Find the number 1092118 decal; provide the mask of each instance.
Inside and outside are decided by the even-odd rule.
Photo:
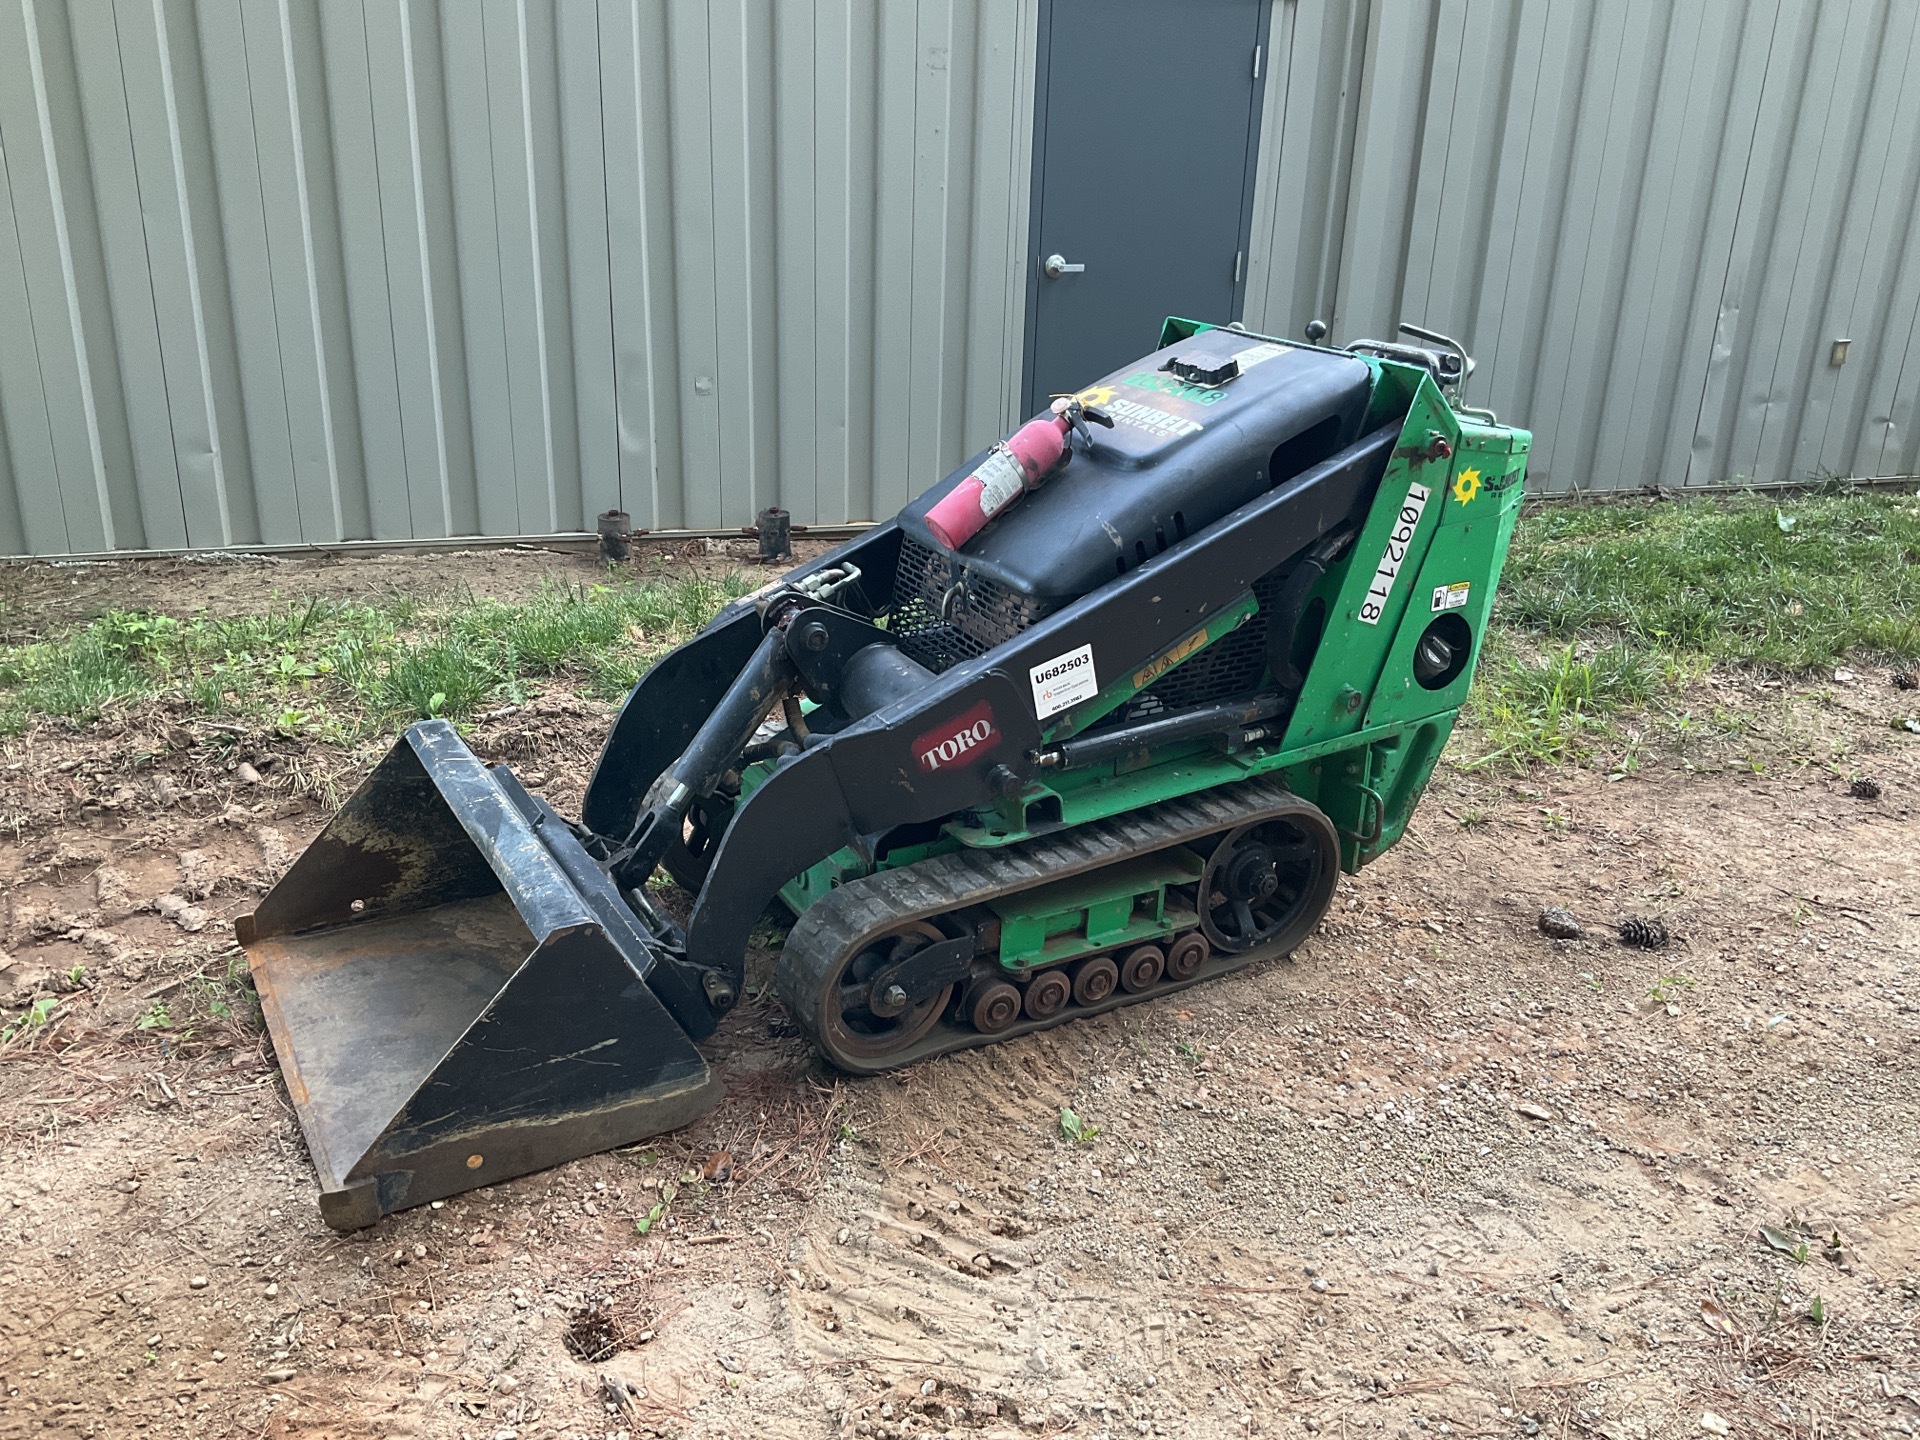
[[[1359,609],[1358,618],[1363,623],[1376,626],[1383,615],[1421,519],[1430,493],[1428,487],[1414,482],[1409,490],[1375,572],[1369,590]]]

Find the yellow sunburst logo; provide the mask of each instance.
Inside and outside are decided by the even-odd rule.
[[[1097,408],[1110,403],[1115,397],[1117,392],[1114,387],[1101,385],[1086,388],[1073,397],[1084,406]]]
[[[1481,475],[1477,469],[1465,468],[1458,474],[1453,487],[1453,495],[1460,504],[1468,504],[1476,497],[1481,488]]]

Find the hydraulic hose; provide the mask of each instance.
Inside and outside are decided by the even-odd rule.
[[[770,711],[782,702],[795,675],[782,630],[770,628],[747,663],[680,757],[650,786],[643,809],[609,868],[624,889],[643,884],[680,831],[693,800],[711,796]]]

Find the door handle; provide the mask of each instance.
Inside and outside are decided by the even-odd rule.
[[[1086,269],[1084,263],[1068,263],[1061,254],[1055,253],[1048,256],[1043,263],[1043,272],[1047,277],[1056,279],[1064,274],[1081,273]]]

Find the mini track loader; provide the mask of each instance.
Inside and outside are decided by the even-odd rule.
[[[1399,839],[1465,695],[1520,501],[1529,435],[1447,398],[1472,366],[1453,341],[1406,326],[1422,345],[1361,341],[1338,351],[1173,319],[1158,350],[1054,407],[926,492],[890,521],[736,602],[647,673],[624,702],[574,822],[469,752],[445,721],[415,724],[238,930],[321,1182],[323,1215],[336,1228],[687,1124],[719,1097],[697,1045],[740,998],[748,933],[774,902],[795,916],[775,977],[783,1003],[834,1066],[865,1075],[1158,997],[1291,951],[1320,922],[1337,882]],[[648,883],[661,868],[694,897],[684,925],[661,906]]]

